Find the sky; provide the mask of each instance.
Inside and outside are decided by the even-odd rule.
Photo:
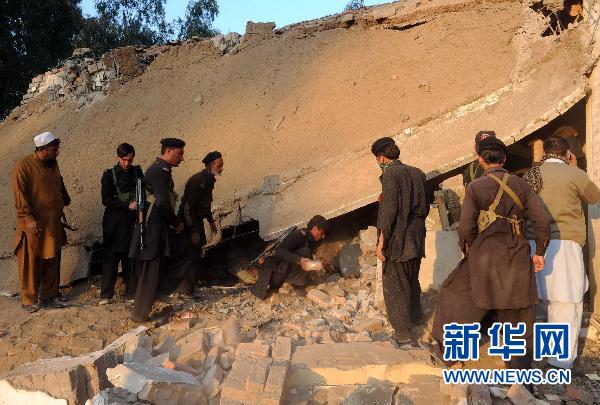
[[[262,22],[275,21],[278,28],[293,23],[317,18],[342,12],[349,0],[218,0],[219,14],[214,23],[214,27],[223,33],[234,31],[243,35],[247,21]],[[184,17],[187,0],[166,0],[166,20],[170,21],[178,17]],[[84,14],[89,15],[95,15],[94,0],[84,0],[81,2]],[[390,1],[365,0],[365,5],[371,5],[385,3]]]

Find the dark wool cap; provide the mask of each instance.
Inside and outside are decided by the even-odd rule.
[[[220,152],[216,151],[211,151],[213,152],[209,152],[202,161],[202,163],[207,164],[209,164],[214,161],[222,157],[222,155]]]
[[[488,138],[488,137],[492,137],[496,138],[497,137],[495,132],[491,130],[482,130],[477,133],[475,137],[475,142],[476,148],[482,140]]]
[[[507,153],[507,148],[505,144],[498,138],[489,136],[481,140],[477,146],[477,154],[481,154],[485,150],[501,150]]]
[[[395,141],[390,137],[382,137],[374,142],[371,148],[371,150],[372,154],[376,156],[386,147],[395,144]]]
[[[160,142],[164,147],[177,148],[181,148],[185,147],[185,143],[183,140],[175,138],[165,138],[160,141]]]

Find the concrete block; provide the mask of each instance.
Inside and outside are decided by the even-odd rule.
[[[225,370],[230,370],[235,360],[235,352],[233,351],[227,351],[220,356],[218,362],[221,367]]]
[[[360,241],[359,244],[363,255],[374,255],[377,248],[378,240],[377,231],[377,227],[371,226],[364,230],[359,231],[359,237]],[[350,21],[354,20],[351,14],[349,15],[344,15],[351,17]]]
[[[408,352],[375,343],[337,343],[301,346],[296,347],[293,353],[288,373],[286,385],[297,389],[325,385],[339,385],[368,384],[375,379],[383,384],[410,383],[414,377],[421,375],[441,376],[441,370],[430,365],[425,355],[422,360]]]
[[[214,394],[221,384],[224,378],[224,371],[217,363],[208,370],[202,380],[202,385],[205,395],[209,397]]]
[[[241,343],[237,346],[236,351],[236,357],[242,357],[246,356],[255,357],[266,357],[270,356],[271,348],[269,342],[258,342],[256,341],[251,343]]]
[[[139,400],[158,405],[184,404],[195,405],[208,405],[208,400],[202,386],[183,383],[174,383],[154,381],[149,381],[137,395]]]
[[[246,391],[249,392],[259,393],[263,391],[264,387],[272,361],[272,359],[268,358],[263,358],[254,362],[251,367],[250,373],[247,377],[246,382]]]
[[[383,320],[375,318],[372,318],[361,321],[353,328],[357,332],[365,332],[363,331],[372,332],[378,332],[383,328],[384,324]]]
[[[112,351],[100,351],[72,358],[67,356],[50,359],[46,359],[24,364],[7,373],[4,378],[13,388],[31,391],[42,391],[55,398],[63,398],[74,404],[79,404],[94,396],[103,389],[111,386],[106,374],[106,370],[117,365],[117,360]]]
[[[152,358],[153,343],[153,338],[145,334],[141,334],[139,335],[130,337],[125,346],[124,357],[124,362],[137,362],[142,363],[147,361]]]
[[[151,382],[164,383],[181,383],[193,385],[199,385],[195,377],[188,373],[168,369],[159,367],[154,367],[138,363],[121,364],[107,371],[108,378],[113,385],[126,389],[131,392],[138,393],[142,391],[147,384]]]
[[[328,307],[332,305],[333,303],[332,297],[325,292],[315,288],[316,289],[311,289],[307,294],[307,298],[322,307]]]
[[[273,349],[272,356],[273,359],[278,360],[288,361],[291,359],[292,351],[292,345],[291,338],[283,336],[279,336],[276,341],[275,345]]]
[[[508,398],[516,405],[531,405],[535,404],[536,399],[523,385],[519,384],[513,384],[509,389],[507,393]]]
[[[217,346],[218,347],[213,347],[209,350],[204,366],[205,370],[207,370],[214,366],[214,365],[218,363],[219,358],[223,350],[222,348]]]
[[[175,342],[175,347],[171,348],[169,352],[171,360],[187,365],[198,370],[203,368],[209,349],[210,340],[208,335],[203,329],[191,332]]]

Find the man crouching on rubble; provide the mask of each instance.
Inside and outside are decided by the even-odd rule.
[[[310,272],[322,270],[322,266],[316,266],[313,260],[313,256],[318,245],[326,236],[329,231],[329,223],[322,215],[315,215],[308,223],[307,227],[303,229],[296,229],[284,238],[275,251],[275,255],[268,257],[259,272],[259,279],[250,291],[259,299],[265,299],[269,290],[279,288],[290,289],[294,286],[305,286],[311,283]]]

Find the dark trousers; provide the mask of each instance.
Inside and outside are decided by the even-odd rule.
[[[433,324],[432,335],[439,345],[443,354],[443,328],[445,324],[455,322],[460,324],[467,323],[482,322],[491,311],[495,311],[497,315],[497,321],[503,323],[508,322],[516,327],[519,322],[524,322],[526,326],[526,335],[518,337],[525,339],[527,352],[526,356],[512,357],[510,361],[506,362],[506,368],[525,369],[531,367],[533,344],[533,325],[535,321],[535,306],[518,309],[492,309],[480,308],[475,305],[472,298],[472,293],[468,269],[464,262],[450,275],[440,290],[436,312]],[[482,337],[487,334],[487,329],[481,328]]]
[[[175,257],[165,257],[160,255],[151,260],[140,260],[137,275],[137,287],[135,291],[134,306],[132,313],[132,320],[140,322],[144,322],[148,320],[156,294],[169,295],[176,291],[189,274],[194,263],[194,256],[191,249],[186,249],[183,253]]]
[[[420,321],[423,316],[420,300],[421,290],[418,277],[420,268],[421,258],[417,258],[404,262],[397,262],[390,260],[383,261],[383,280],[382,278],[384,300],[388,319],[398,338],[411,339],[411,329],[412,325]]]
[[[129,298],[135,294],[135,288],[136,288],[134,271],[135,267],[129,258],[127,252],[104,252],[103,263],[103,274],[101,286],[101,299],[110,299],[113,297],[118,273],[119,263],[121,266],[126,286],[126,297]]]

